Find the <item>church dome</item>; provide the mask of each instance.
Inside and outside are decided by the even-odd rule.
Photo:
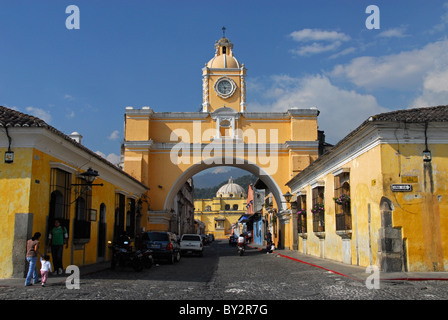
[[[220,56],[216,56],[210,60],[207,64],[208,69],[209,68],[241,68],[241,66],[237,59],[235,57],[226,55],[218,55]]]
[[[215,47],[216,50],[215,55],[206,65],[209,68],[240,68],[243,66],[239,62],[233,55],[233,45],[231,41],[225,37],[223,37],[218,41],[216,42]]]
[[[232,177],[231,176],[227,184],[223,185],[217,192],[216,197],[230,198],[231,197],[246,197],[246,193],[243,187],[235,183],[234,182]]]

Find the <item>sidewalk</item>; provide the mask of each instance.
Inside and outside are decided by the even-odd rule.
[[[373,271],[367,272],[367,268],[353,265],[351,265],[336,261],[304,254],[294,250],[276,249],[273,254],[283,258],[286,258],[300,263],[304,263],[314,267],[322,269],[355,280],[364,282],[371,275]],[[393,280],[410,281],[416,281],[439,280],[448,281],[448,272],[388,272],[390,273],[380,272],[380,280],[389,281]],[[251,242],[248,246],[260,250],[265,251],[265,247]]]
[[[105,270],[110,268],[110,262],[103,262],[89,265],[81,266],[79,267],[80,271],[80,277],[89,274]],[[19,278],[0,279],[0,287],[22,286],[24,287],[25,281],[25,277],[21,277]],[[47,285],[64,284],[67,278],[70,274],[63,273],[63,274],[56,275],[50,274],[47,280]],[[41,286],[41,283],[39,283],[32,286]],[[40,278],[40,272],[38,269],[39,277]]]

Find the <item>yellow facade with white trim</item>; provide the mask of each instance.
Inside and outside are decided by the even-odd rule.
[[[147,190],[145,186],[89,150],[74,142],[67,136],[46,125],[42,127],[23,127],[18,126],[7,129],[12,142],[9,150],[15,154],[12,163],[0,162],[0,213],[1,217],[0,232],[0,278],[22,277],[25,270],[26,241],[36,232],[42,233],[40,253],[52,253],[46,245],[49,228],[49,220],[51,201],[52,174],[58,169],[69,175],[71,180],[67,182],[69,195],[65,204],[68,209],[66,218],[69,228],[68,249],[64,245],[63,264],[64,268],[70,265],[81,266],[109,260],[110,254],[106,242],[113,239],[117,224],[115,215],[117,207],[116,197],[118,193],[126,194],[126,201],[137,203]],[[76,198],[82,195],[74,184],[79,184],[78,174],[85,172],[90,166],[99,172],[99,176],[93,184],[102,184],[102,186],[92,186],[91,199],[88,209],[96,210],[96,215],[86,212],[86,234],[90,235],[88,239],[74,240],[74,226],[76,218]],[[100,222],[105,224],[105,234],[101,242],[103,255],[99,256],[99,238]],[[8,140],[0,137],[0,154],[4,155],[8,150]],[[2,107],[7,112],[14,112],[15,116],[27,118],[27,115]],[[105,208],[103,220],[99,221],[101,208]],[[144,212],[144,201],[140,211]],[[91,217],[97,219],[89,221]]]
[[[365,124],[344,139],[328,154],[321,158],[291,180],[288,184],[298,200],[306,199],[306,232],[298,231],[297,242],[299,252],[363,267],[376,266],[382,271],[391,272],[428,272],[448,270],[448,220],[445,216],[448,212],[447,182],[448,172],[448,129],[444,122],[430,121],[426,138],[429,144],[425,146],[423,125],[419,123],[392,121],[377,124],[373,121]],[[337,230],[336,213],[337,205],[333,198],[337,196],[335,191],[336,175],[343,171],[349,175],[351,224],[349,230]],[[319,184],[324,192],[325,222],[325,232],[317,232],[313,226],[312,199],[313,191]],[[431,161],[425,161],[423,155],[427,147],[431,153]]]
[[[135,108],[126,106],[125,121],[125,141],[123,147],[124,170],[149,187],[148,196],[151,209],[147,229],[168,230],[169,221],[177,217],[177,213],[172,212],[174,196],[185,181],[199,172],[215,166],[233,166],[249,171],[262,179],[274,195],[276,205],[282,213],[284,228],[288,229],[284,242],[284,247],[291,247],[293,241],[289,214],[283,195],[289,190],[284,184],[318,157],[318,132],[317,119],[319,112],[316,108],[299,109],[294,106],[285,106],[286,112],[248,112],[246,100],[246,83],[247,69],[233,55],[233,44],[225,37],[215,43],[215,55],[202,69],[202,89],[203,93],[202,112],[156,112],[150,107]]]

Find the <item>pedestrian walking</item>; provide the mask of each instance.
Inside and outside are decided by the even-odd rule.
[[[68,247],[68,234],[66,228],[61,225],[59,220],[55,220],[54,225],[50,232],[48,237],[49,241],[49,245],[51,246],[51,252],[53,259],[54,272],[58,274],[63,274],[63,251],[64,243],[67,249]]]
[[[272,247],[273,243],[272,242],[272,235],[270,231],[268,229],[267,235],[266,233],[266,237],[267,247],[266,246],[267,253],[271,253],[272,251]]]
[[[50,257],[47,255],[45,255],[40,259],[41,263],[41,283],[42,287],[45,287],[48,277],[49,272],[53,271],[52,270],[51,264],[49,260],[50,260]]]
[[[37,256],[42,254],[39,251],[39,247],[40,243],[39,240],[42,233],[36,232],[31,239],[27,240],[27,246],[26,259],[29,264],[28,272],[26,278],[25,282],[25,286],[32,286],[31,279],[32,278],[34,284],[36,284],[40,281],[39,278],[37,268]]]

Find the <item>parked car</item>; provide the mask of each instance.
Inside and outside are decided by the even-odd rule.
[[[180,245],[180,249],[182,254],[192,253],[193,254],[197,254],[200,256],[204,255],[203,254],[203,243],[201,235],[197,234],[185,234],[181,236]]]
[[[179,262],[181,258],[180,251],[180,246],[177,240],[176,235],[170,232],[165,232],[147,231],[142,234],[141,240],[143,246],[153,251],[153,255],[155,260],[166,260],[170,263]]]

